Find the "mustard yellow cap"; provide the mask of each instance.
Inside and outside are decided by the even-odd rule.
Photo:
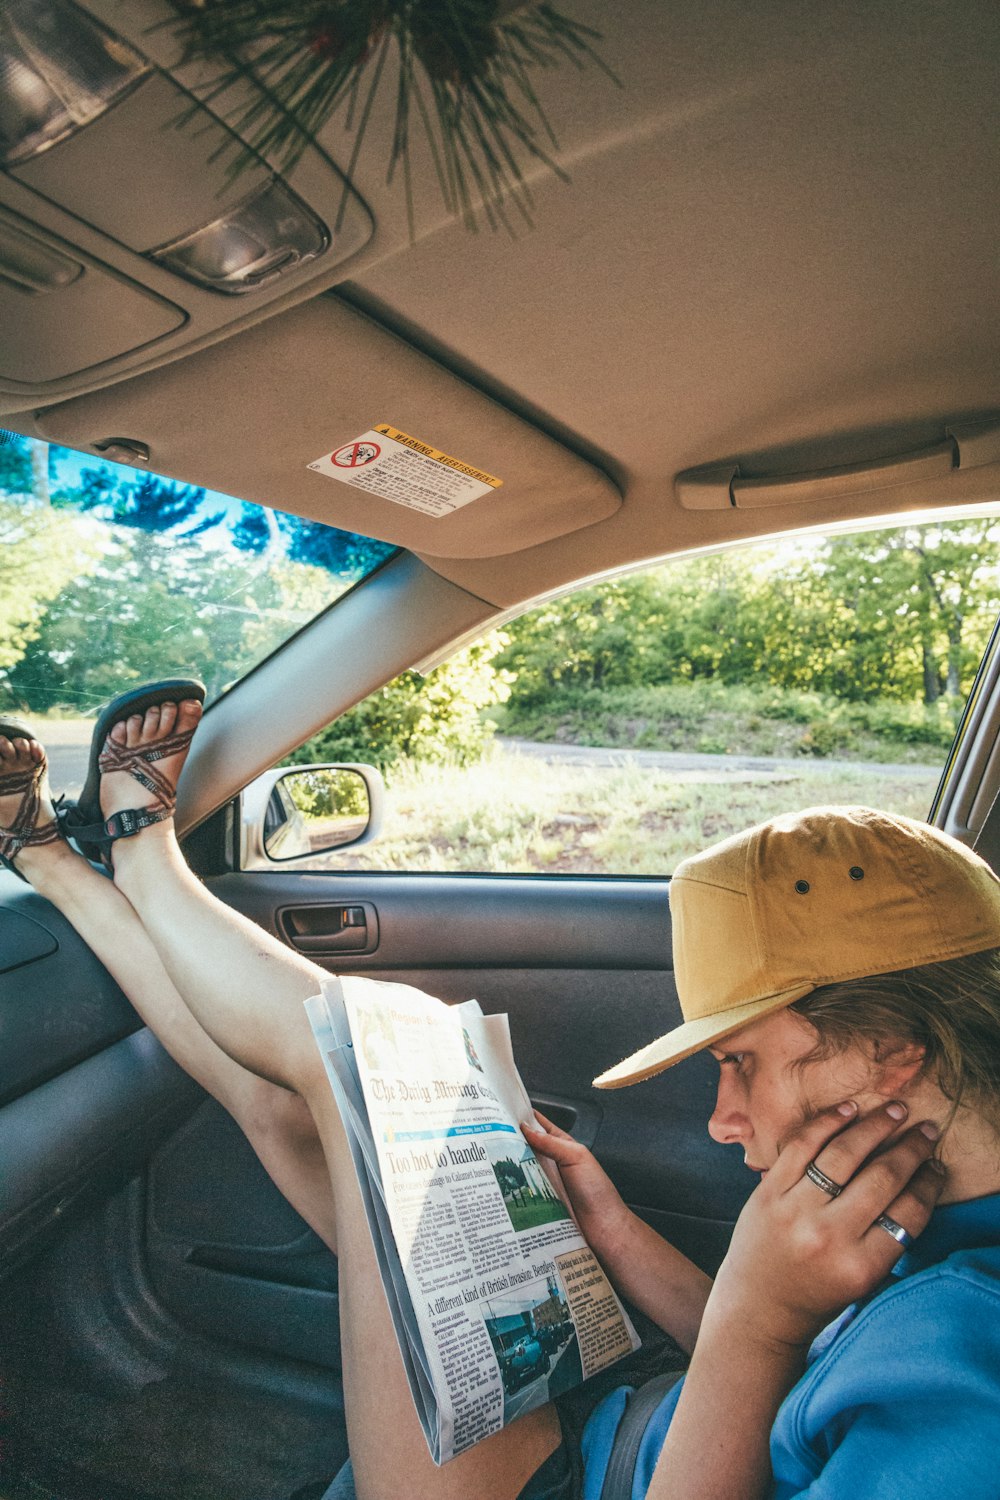
[[[974,851],[926,823],[862,807],[828,806],[776,818],[730,838],[680,864],[670,883],[674,973],[684,1023],[597,1077],[594,1087],[616,1088],[642,1081],[821,986],[946,960],[1000,946],[1000,880]]]

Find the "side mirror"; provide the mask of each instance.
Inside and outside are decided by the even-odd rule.
[[[312,765],[271,770],[256,778],[243,790],[241,826],[241,869],[265,869],[277,863],[302,862],[347,846],[370,842],[378,836],[382,823],[384,792],[382,777],[375,767],[359,764],[342,765]]]

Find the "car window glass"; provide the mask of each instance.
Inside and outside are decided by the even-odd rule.
[[[296,760],[375,761],[388,782],[386,820],[378,841],[323,858],[326,868],[615,875],[667,874],[679,859],[758,820],[819,803],[866,803],[918,817],[927,815],[959,713],[998,610],[997,519],[993,516],[843,535],[768,542],[668,563],[547,602],[469,648],[423,679],[407,672],[300,749]]]
[[[393,551],[386,544],[87,455],[20,438],[0,445],[0,705],[59,721],[45,733],[49,742],[89,741],[91,726],[81,719],[125,686],[174,675],[201,677],[212,700]]]

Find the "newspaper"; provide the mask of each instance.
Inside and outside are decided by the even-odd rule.
[[[325,981],[321,993],[305,1004],[346,1129],[394,1326],[419,1418],[434,1462],[440,1464],[640,1346],[634,1328],[570,1213],[556,1168],[536,1160],[518,1125],[534,1114],[514,1063],[506,1016],[484,1015],[476,1001],[450,1007],[409,986],[349,978]]]

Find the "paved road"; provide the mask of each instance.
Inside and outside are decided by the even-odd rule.
[[[826,771],[856,771],[871,775],[909,775],[926,778],[933,765],[883,765],[857,760],[811,759],[807,756],[740,756],[736,754],[701,754],[683,750],[606,750],[590,745],[539,744],[531,739],[498,739],[499,748],[553,765],[576,765],[610,769],[627,764],[655,766],[695,780],[713,772],[725,780],[742,775],[769,777],[821,766]],[[75,795],[84,781],[93,722],[69,719],[46,725],[45,737],[53,789]]]
[[[499,738],[497,744],[504,750],[554,764],[576,765],[610,769],[627,765],[634,765],[671,770],[681,778],[730,780],[735,778],[774,779],[811,768],[883,776],[927,778],[936,768],[932,766],[902,763],[887,764],[802,757],[775,758],[580,746],[569,744],[542,743],[510,738]],[[59,720],[46,726],[45,737],[51,768],[53,790],[75,795],[85,780],[93,721]]]

